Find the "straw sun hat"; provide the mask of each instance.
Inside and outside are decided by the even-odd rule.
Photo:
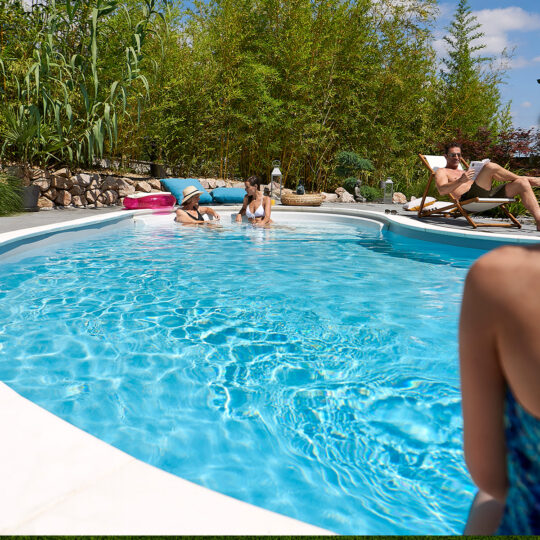
[[[186,203],[188,200],[197,195],[199,195],[203,193],[203,192],[199,190],[194,186],[188,186],[183,190],[183,194],[182,205]]]

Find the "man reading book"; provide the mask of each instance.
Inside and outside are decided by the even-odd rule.
[[[465,171],[459,169],[461,157],[461,147],[459,143],[453,142],[445,147],[446,167],[438,169],[435,174],[435,181],[440,195],[450,195],[454,198],[462,201],[477,197],[484,198],[512,198],[519,195],[524,206],[532,215],[535,220],[537,228],[540,232],[540,207],[532,187],[540,187],[540,178],[535,177],[519,176],[490,161],[484,163],[479,172],[472,169]],[[494,180],[505,183],[494,188],[492,186]]]

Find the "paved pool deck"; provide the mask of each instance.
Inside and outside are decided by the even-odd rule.
[[[415,213],[406,211],[398,204],[350,203],[324,203],[321,207],[330,211],[347,209],[364,210],[381,213],[394,212],[399,216],[408,218],[413,222],[432,225],[457,231],[487,233],[498,236],[518,235],[526,237],[537,237],[540,243],[540,232],[536,230],[534,222],[531,218],[518,218],[522,225],[521,230],[514,227],[481,227],[475,230],[467,222],[464,218],[427,217],[419,220]],[[10,232],[28,228],[60,223],[82,218],[90,218],[96,216],[101,216],[111,213],[121,211],[121,207],[114,206],[97,209],[80,209],[72,208],[58,209],[35,212],[27,212],[10,216],[0,217],[0,233]],[[478,216],[474,219],[479,223],[491,223],[493,219]],[[226,210],[237,207],[237,205],[213,206],[218,210],[222,208]],[[285,207],[289,209],[308,207]],[[276,210],[281,206],[277,205]]]

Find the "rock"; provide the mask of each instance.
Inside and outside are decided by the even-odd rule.
[[[345,190],[338,196],[338,202],[345,203],[354,203],[355,201],[354,197],[349,193]]]
[[[73,206],[78,207],[84,207],[87,205],[87,201],[85,197],[80,195],[76,195],[72,197],[72,202]]]
[[[342,187],[338,187],[335,191],[335,192],[338,196],[340,195],[344,192],[346,192],[345,188]]]
[[[403,193],[399,192],[395,192],[393,195],[392,200],[393,203],[404,204],[407,202],[407,198],[406,197]]]
[[[295,193],[295,191],[291,189],[287,188],[283,188],[282,190],[282,194],[290,194]]]
[[[58,188],[56,189],[69,190],[72,186],[73,188],[74,183],[72,179],[62,176],[58,176],[54,174],[51,180],[51,187]]]
[[[53,176],[55,177],[59,177],[70,178],[71,176],[69,169],[65,168],[63,168],[53,172]]]
[[[80,186],[84,188],[88,188],[89,187],[91,183],[93,178],[92,175],[85,173],[78,173],[74,178],[74,182]]]
[[[136,187],[136,191],[141,192],[150,193],[152,188],[151,188],[150,184],[146,181],[138,181]]]
[[[200,179],[200,182],[203,188],[208,189],[214,189],[210,187],[210,181],[206,179]]]
[[[5,168],[5,172],[10,176],[13,176],[22,179],[25,177],[25,170],[23,166],[20,166],[16,165],[14,166],[9,166]]]
[[[66,190],[60,189],[58,192],[56,199],[55,197],[55,202],[59,205],[63,206],[67,206],[72,203],[71,202],[72,198],[70,193]]]
[[[43,209],[51,209],[54,207],[54,203],[49,198],[42,196],[40,196],[37,203],[38,208]]]
[[[77,184],[76,184],[69,190],[72,196],[79,196],[83,194],[84,194],[85,190],[84,187],[81,186]]]
[[[38,168],[34,168],[29,171],[29,176],[31,180],[35,181],[43,178],[47,178],[47,172],[44,170]]]
[[[97,201],[104,204],[105,205],[111,205],[116,203],[118,199],[118,195],[116,191],[110,190],[102,192],[99,196],[98,195]]]
[[[54,188],[50,188],[50,189],[43,193],[43,196],[50,199],[52,201],[54,201],[56,199],[58,191]]]
[[[38,186],[40,189],[42,193],[46,191],[50,188],[50,180],[49,180],[45,178],[41,178],[39,179],[34,181],[33,184]]]
[[[120,185],[117,189],[118,195],[121,197],[125,197],[134,193],[135,193],[135,187],[125,182]]]
[[[219,179],[218,178],[215,182],[215,186],[213,187],[226,187],[226,181]]]
[[[152,188],[151,192],[154,193],[160,193],[164,191],[161,189],[156,189]]]
[[[100,192],[96,189],[90,189],[92,190],[87,190],[84,195],[86,199],[88,204],[93,204],[97,201],[100,194]]]
[[[338,195],[334,193],[328,193],[322,192],[321,195],[323,196],[324,200],[324,202],[337,202],[338,200]]]
[[[151,179],[147,181],[150,185],[152,189],[152,191],[156,190],[160,191],[162,190],[161,183],[158,179]]]
[[[98,200],[95,202],[95,206],[96,208],[100,208],[105,207],[105,204],[103,203]]]
[[[237,188],[245,189],[245,183],[241,182],[234,182],[232,185],[232,187]],[[263,189],[262,186],[261,187],[260,185],[261,189]]]
[[[106,176],[101,183],[100,188],[105,191],[110,189],[117,190],[120,185],[124,186],[129,185],[127,182],[120,178],[112,176]]]

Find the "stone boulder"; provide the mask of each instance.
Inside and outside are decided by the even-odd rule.
[[[54,177],[58,177],[71,178],[71,173],[68,168],[63,168],[53,172],[52,174]]]
[[[150,193],[152,189],[151,185],[146,181],[138,181],[136,185],[136,191],[141,192]]]
[[[43,196],[50,199],[52,201],[54,201],[56,199],[58,191],[54,188],[50,188],[50,189],[43,193]]]
[[[48,175],[46,171],[42,169],[36,168],[34,168],[29,171],[29,177],[35,184],[35,181],[43,178],[47,178]]]
[[[135,193],[135,186],[132,185],[126,182],[123,182],[118,186],[117,191],[119,196],[121,197],[125,197]]]
[[[33,184],[39,186],[40,190],[42,193],[47,191],[50,187],[50,180],[45,178],[41,178],[37,180],[34,180]]]
[[[50,186],[57,189],[64,190],[68,190],[73,187],[74,183],[72,179],[64,176],[59,176],[54,174],[51,179]]]
[[[328,193],[322,192],[321,195],[323,196],[324,202],[337,202],[338,200],[338,195],[335,193]]]
[[[79,173],[73,178],[75,183],[76,184],[84,188],[88,188],[90,185],[93,179],[93,175],[92,175],[85,173]]]
[[[61,206],[67,206],[71,204],[72,198],[70,192],[66,190],[62,189],[58,190],[57,196],[55,199],[56,204],[60,205]]]
[[[100,194],[100,191],[96,189],[90,189],[92,190],[87,190],[84,195],[86,199],[88,204],[95,204]]]
[[[120,178],[112,176],[107,176],[102,180],[100,188],[104,191],[112,189],[112,190],[116,190],[118,189],[120,185],[126,185],[127,183]]]
[[[403,193],[399,192],[395,192],[393,195],[392,200],[393,203],[404,204],[407,202],[407,198],[406,197]]]
[[[213,185],[211,188],[210,184],[211,182],[207,179],[201,179],[199,180],[203,188],[207,189],[213,189]]]
[[[157,179],[149,179],[148,182],[152,189],[152,191],[156,190],[161,191],[162,189],[161,182]]]
[[[72,202],[73,206],[78,207],[86,207],[87,203],[87,201],[84,195],[76,195],[72,197]]]
[[[215,182],[215,188],[220,187],[226,187],[227,184],[226,181],[220,179],[216,179]]]
[[[103,192],[98,196],[97,202],[99,202],[103,204],[104,205],[111,205],[115,204],[118,200],[118,193],[112,190],[108,190]]]
[[[234,182],[231,187],[245,189],[245,185],[244,182]],[[262,185],[261,188],[262,190]]]
[[[354,203],[355,201],[354,197],[349,193],[345,190],[339,194],[338,197],[338,202],[345,203]]]
[[[49,198],[42,196],[38,199],[37,205],[40,210],[43,209],[51,209],[54,207],[54,203]]]

